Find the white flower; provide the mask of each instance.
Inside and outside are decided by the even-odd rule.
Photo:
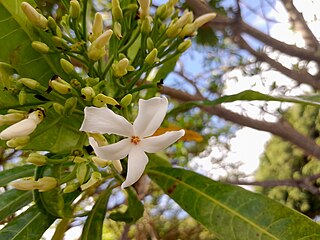
[[[127,175],[126,179],[121,186],[123,188],[127,187],[135,183],[142,175],[146,165],[148,162],[148,158],[145,152],[150,153],[154,153],[163,150],[175,142],[185,134],[185,130],[174,131],[170,131],[158,136],[152,136],[160,126],[166,114],[168,103],[167,99],[164,97],[155,97],[148,100],[139,99],[139,112],[133,124],[129,123],[124,117],[116,114],[111,110],[107,108],[86,107],[84,111],[85,113],[85,118],[80,129],[82,131],[93,133],[98,133],[102,134],[106,133],[119,135],[125,137],[125,138],[116,143],[109,145],[100,147],[94,139],[94,138],[89,137],[90,144],[99,158],[109,160],[118,160],[128,156],[128,162]]]

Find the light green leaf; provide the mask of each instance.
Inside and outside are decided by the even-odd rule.
[[[0,205],[0,221],[12,214],[24,206],[28,204],[32,201],[32,192],[30,191],[24,191],[13,189],[5,192],[0,195],[0,200],[1,198]]]
[[[30,208],[10,222],[0,231],[0,240],[35,240],[39,239],[55,220],[52,216],[46,215],[40,211],[35,205]]]
[[[107,205],[108,200],[112,190],[112,188],[108,188],[102,192],[96,202],[93,208],[89,214],[85,223],[84,226],[81,237],[81,240],[92,240],[90,239],[101,240],[102,238],[102,229],[103,223],[105,216]]]
[[[217,182],[194,172],[182,169],[166,168],[156,168],[148,171],[149,176],[174,200],[195,219],[205,226],[214,233],[221,239],[226,239],[230,240],[237,239],[245,240],[262,239],[294,240],[303,239],[320,239],[320,227],[319,225],[300,213],[288,208],[281,204],[262,195],[250,192],[240,187]]]
[[[238,101],[238,100],[245,101],[252,101],[256,100],[267,101],[272,101],[287,102],[305,104],[309,105],[320,106],[320,97],[319,95],[315,96],[299,96],[295,97],[281,96],[272,96],[251,90],[248,90],[232,95],[227,95],[219,98],[213,101],[204,101],[204,105],[215,105],[223,103]]]
[[[34,165],[26,165],[22,166],[16,167],[0,172],[0,187],[7,185],[7,184],[16,179],[20,178],[33,176],[35,167]]]

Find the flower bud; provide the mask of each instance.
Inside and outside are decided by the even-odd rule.
[[[33,50],[34,48],[37,52],[45,54],[49,52],[50,48],[44,43],[39,41],[33,41],[32,44]]]
[[[132,94],[128,94],[126,95],[121,99],[120,104],[122,107],[126,107],[129,106],[130,102],[131,104],[132,98]]]
[[[69,13],[70,17],[74,19],[77,19],[80,15],[81,8],[79,2],[76,0],[71,0],[70,2],[70,6]]]
[[[110,29],[109,29],[99,36],[96,40],[92,42],[92,46],[93,45],[97,48],[104,48],[108,43],[113,33],[114,32]]]
[[[152,39],[149,37],[147,39],[147,48],[150,52],[154,47],[154,44]]]
[[[122,10],[120,6],[119,0],[112,0],[112,11],[113,21],[118,22],[122,20],[123,16]]]
[[[119,22],[115,21],[114,24],[113,28],[114,32],[115,35],[117,39],[121,39],[122,37],[122,32],[121,34],[122,30],[121,25]]]
[[[96,95],[94,89],[91,87],[85,87],[81,89],[81,97],[86,101],[91,101],[95,96]]]
[[[61,31],[56,22],[54,18],[50,16],[48,18],[48,26],[51,31],[56,35],[57,35],[57,29],[58,27],[60,31]],[[59,37],[61,37],[60,35]]]
[[[205,14],[199,17],[192,23],[186,24],[182,30],[179,35],[182,38],[194,35],[198,28],[199,28],[210,21],[214,18],[215,18],[216,14],[214,13],[207,13],[209,14]]]
[[[52,177],[44,177],[37,180],[38,185],[37,188],[40,191],[38,192],[43,192],[51,190],[58,186],[58,182],[56,178]]]
[[[60,60],[60,64],[62,68],[64,71],[65,72],[68,74],[72,73],[74,71],[74,67],[73,64],[68,61],[68,60],[61,58]]]
[[[42,15],[35,10],[30,4],[26,2],[22,2],[21,5],[21,7],[25,15],[27,16],[28,20],[36,26],[44,29],[45,28],[46,28],[48,24],[48,20]]]
[[[37,166],[42,166],[46,164],[47,162],[47,156],[45,156],[45,155],[35,152],[32,153],[31,152],[26,160],[26,162],[31,163]]]
[[[6,144],[8,147],[18,149],[16,150],[21,149],[24,147],[28,144],[30,140],[30,136],[18,136],[20,137],[15,137],[7,141]]]
[[[64,110],[64,106],[59,103],[55,102],[54,101],[53,105],[52,105],[54,110],[61,116],[63,116]]]
[[[155,63],[157,59],[158,50],[155,48],[146,56],[145,61],[147,64],[151,65]]]
[[[196,27],[197,29],[204,25],[205,24],[209,22],[216,17],[216,13],[208,13],[206,14],[199,16],[201,17],[196,18],[194,22],[193,23]]]
[[[71,97],[67,99],[64,105],[64,109],[63,114],[64,116],[68,116],[71,115],[76,108],[78,99],[77,97]]]
[[[103,19],[101,14],[100,13],[96,13],[94,19],[92,29],[92,34],[90,38],[90,41],[93,42],[95,40],[102,34],[103,30]]]
[[[127,68],[129,65],[129,60],[126,58],[121,59],[119,62],[112,63],[112,67],[114,71],[114,75],[117,77],[121,77],[127,74]]]
[[[167,4],[163,4],[159,6],[156,11],[156,17],[159,17],[162,21],[166,19],[167,15]]]
[[[100,59],[106,55],[106,51],[105,48],[97,48],[95,47],[91,44],[89,47],[88,51],[88,55],[89,59],[96,61]]]
[[[89,77],[85,78],[86,83],[90,86],[94,86],[99,82],[99,78],[96,78]]]
[[[81,87],[81,83],[76,79],[72,79],[71,78],[70,83],[73,88],[80,89]]]
[[[0,139],[5,140],[13,139],[14,138],[18,137],[27,136],[31,134],[36,128],[39,123],[43,120],[44,116],[44,111],[39,109],[29,114],[28,118],[20,121],[10,126],[4,130],[0,133]]]
[[[92,161],[98,166],[103,168],[110,165],[111,163],[111,161],[104,160],[98,157],[94,156],[93,158],[92,156]]]
[[[101,93],[100,93],[94,97],[93,101],[93,105],[97,107],[103,107],[107,104],[114,105],[119,105],[119,103],[113,98],[105,95]]]
[[[81,189],[82,191],[87,189],[91,187],[97,186],[100,182],[102,179],[101,173],[97,172],[93,172],[91,175],[90,179],[85,183],[86,184],[81,185]]]
[[[68,44],[67,43],[63,38],[56,36],[52,36],[52,40],[55,47],[59,49],[68,50],[69,48]]]
[[[24,178],[18,179],[10,183],[10,187],[11,186],[19,190],[33,190],[37,188],[38,187],[38,183],[35,181],[33,177],[28,177]]]
[[[86,179],[87,173],[89,170],[88,165],[87,167],[87,163],[80,163],[78,164],[77,165],[76,176],[80,184],[83,184]]]
[[[38,88],[40,85],[40,83],[35,80],[28,78],[21,78],[17,81],[20,83],[22,83],[22,84],[30,89],[34,90]]]
[[[138,0],[140,7],[140,18],[143,20],[147,17],[149,16],[150,8],[150,0]]]
[[[70,157],[74,163],[86,163],[89,161],[87,159],[79,156],[70,156]]]
[[[80,186],[80,184],[78,183],[72,183],[70,184],[69,184],[64,188],[63,193],[70,193],[76,191]]]
[[[177,51],[181,53],[186,51],[187,49],[191,47],[192,43],[193,42],[189,39],[185,41],[181,43],[180,43],[177,49]]]
[[[121,161],[119,160],[113,160],[112,163],[116,170],[120,173],[122,172],[123,168],[122,169]]]
[[[16,113],[11,113],[4,115],[0,115],[0,126],[7,125],[11,125],[20,121],[26,118],[27,115],[25,113],[15,112]]]
[[[147,17],[142,20],[141,29],[142,33],[146,33],[146,34],[150,33],[152,29],[151,28],[152,18],[149,16]]]
[[[25,90],[26,89],[22,89],[19,93],[18,97],[19,103],[20,105],[24,105],[26,102],[27,98],[27,94]]]
[[[61,94],[66,94],[70,93],[72,88],[70,84],[64,80],[62,79],[58,76],[54,76],[49,82],[49,86],[56,91]]]

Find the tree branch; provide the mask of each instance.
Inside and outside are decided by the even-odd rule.
[[[315,195],[320,195],[320,191],[317,187],[313,186],[312,182],[320,178],[320,173],[318,174],[317,174],[298,179],[292,179],[274,180],[254,181],[233,180],[226,180],[225,182],[227,183],[239,185],[257,186],[268,187],[284,186],[295,187],[301,188],[306,190]]]
[[[265,44],[288,55],[296,57],[310,61],[312,60],[320,63],[320,57],[315,51],[306,49],[300,48],[294,45],[290,45],[275,39],[268,35],[254,28],[243,21],[238,19],[235,20],[222,15],[217,12],[217,16],[211,21],[206,25],[215,30],[219,30],[225,33],[229,30],[236,30],[236,32],[241,34],[245,33]],[[206,2],[199,0],[186,0],[187,5],[191,8],[195,15],[196,16],[200,16],[207,13],[214,12],[211,8]]]
[[[240,125],[250,127],[259,130],[269,132],[282,138],[292,143],[303,150],[306,155],[310,155],[320,159],[320,146],[318,146],[314,140],[298,132],[292,127],[287,123],[283,121],[275,122],[275,123],[256,120],[233,112],[224,108],[219,105],[214,106],[203,106],[200,108],[210,114],[215,115],[224,119]],[[206,100],[205,98],[189,94],[185,92],[172,88],[167,87],[163,87],[161,91],[162,93],[167,95],[174,99],[184,102],[195,101],[201,101]]]
[[[285,67],[280,63],[271,58],[266,54],[262,52],[257,51],[251,48],[249,44],[241,37],[236,37],[238,39],[234,40],[239,46],[240,47],[245,49],[248,51],[259,61],[268,63],[271,67],[282,73],[292,79],[295,80],[300,83],[304,83],[309,85],[313,87],[316,90],[320,89],[320,82],[313,76],[306,71],[296,71]]]
[[[319,47],[319,43],[318,41],[306,23],[305,18],[304,20],[303,16],[295,7],[292,0],[282,0],[282,2],[287,11],[288,14],[293,27],[297,32],[300,32],[308,47],[316,51]]]

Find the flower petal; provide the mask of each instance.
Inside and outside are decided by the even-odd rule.
[[[106,133],[111,134],[117,134],[117,135],[129,137],[134,135],[133,126],[123,117],[115,113],[111,110],[107,108],[86,107],[84,110],[85,116],[84,120],[80,129],[82,131],[93,133],[98,133],[102,134]]]
[[[122,140],[118,142],[117,143],[99,147],[97,143],[94,139],[94,138],[89,137],[89,142],[90,144],[93,148],[96,155],[100,158],[106,160],[119,160],[127,156],[131,150],[132,146],[130,139],[127,138]]]
[[[137,136],[144,137],[151,136],[160,126],[166,114],[166,113],[168,106],[168,100],[164,97],[155,97],[148,100],[139,99],[139,111],[136,119],[135,120],[133,124],[135,133]]]
[[[170,145],[177,141],[177,140],[183,136],[184,136],[185,132],[184,130],[181,130],[177,131],[169,131],[161,135],[157,136],[155,136],[143,139],[141,141],[139,144],[144,151],[150,153],[154,153],[162,150],[166,148]]]
[[[148,162],[148,158],[147,156],[142,149],[138,146],[133,146],[129,154],[128,160],[127,175],[126,180],[122,183],[121,187],[123,189],[135,183],[141,177]]]

